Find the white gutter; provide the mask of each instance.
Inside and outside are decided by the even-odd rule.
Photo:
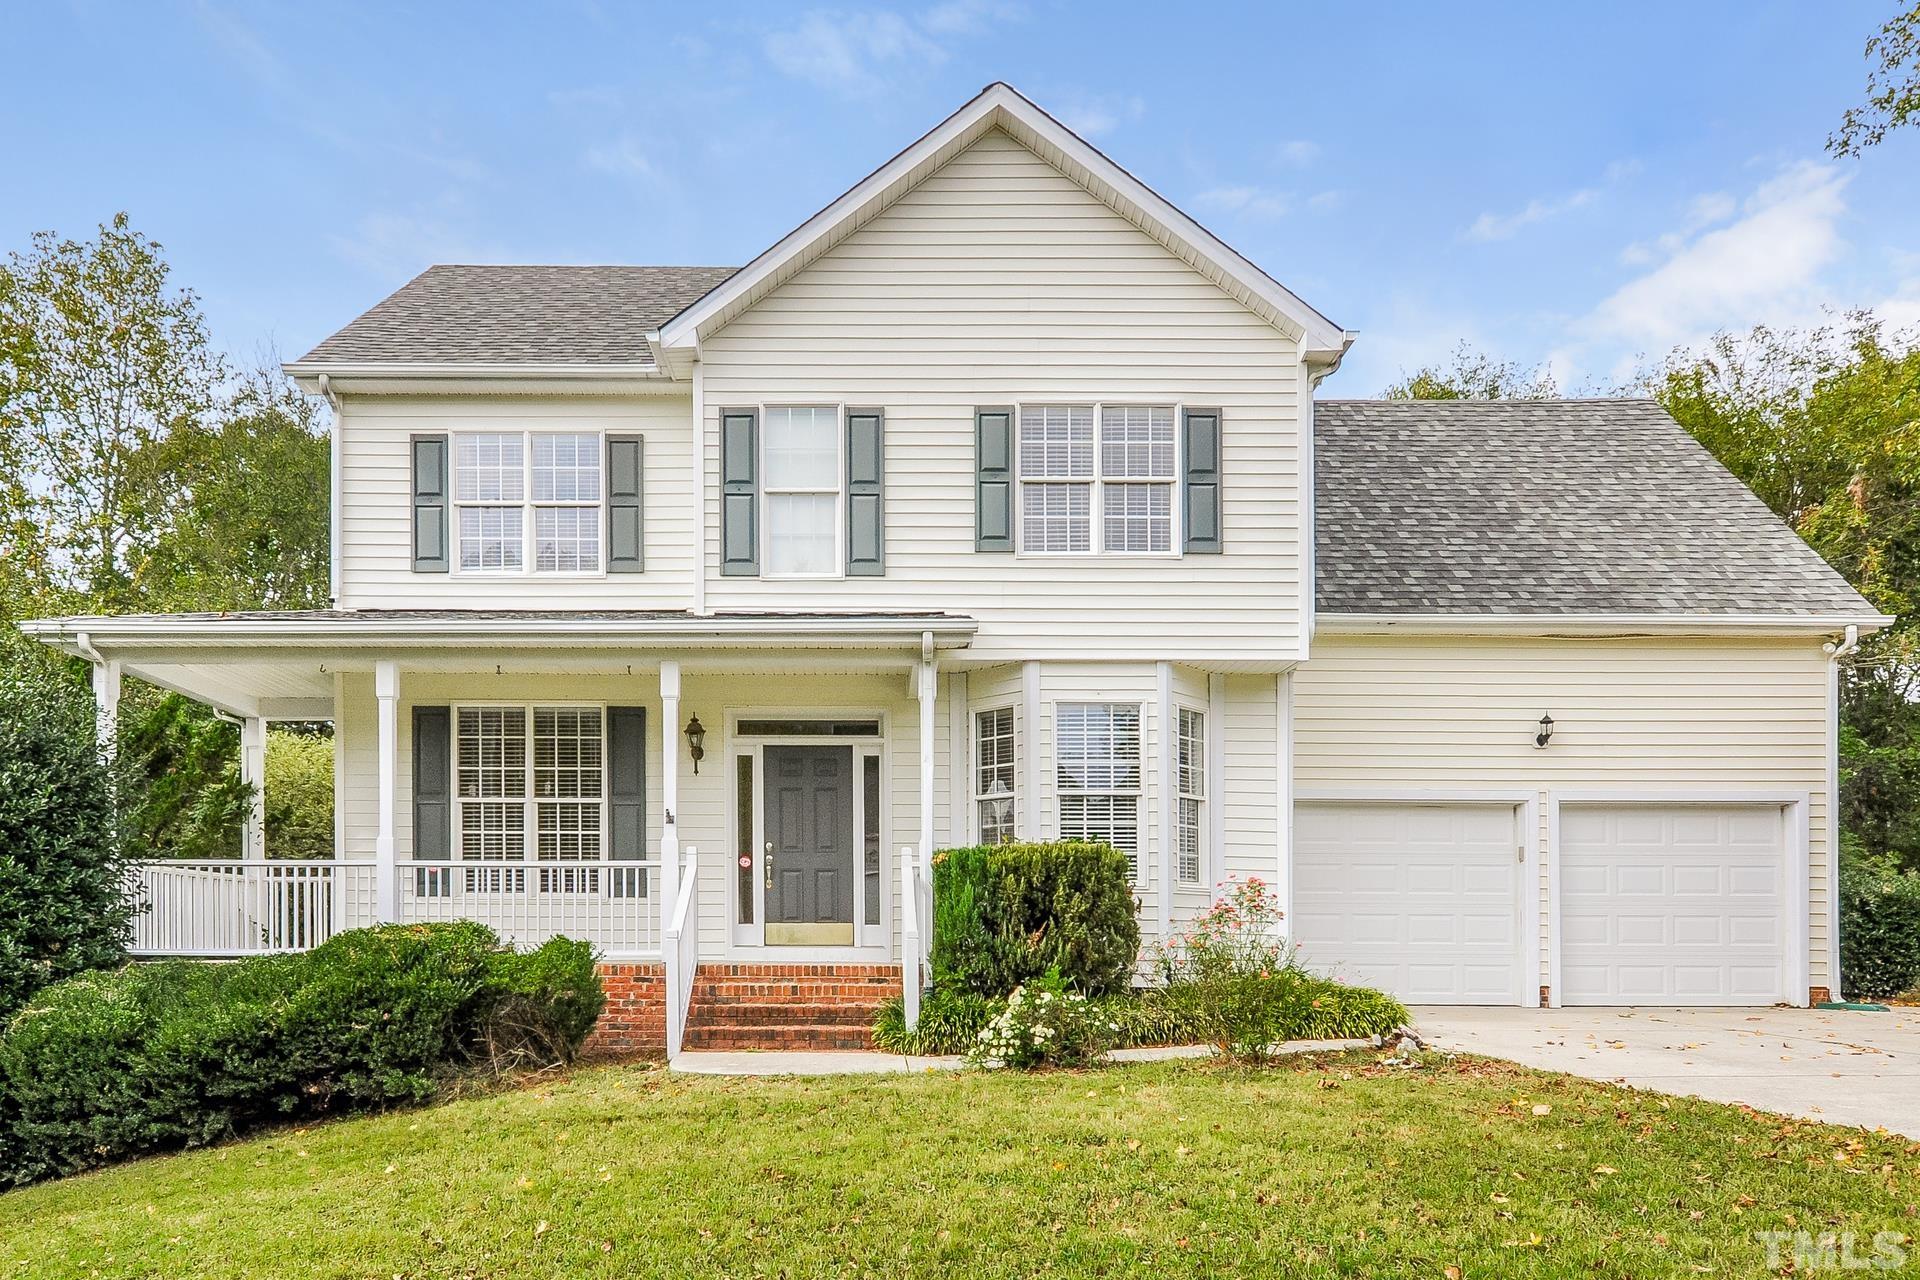
[[[112,645],[174,646],[252,646],[269,641],[308,647],[378,641],[427,647],[447,646],[479,636],[518,647],[624,645],[656,640],[730,647],[806,639],[845,645],[917,647],[928,632],[948,647],[964,647],[979,628],[972,619],[784,618],[776,616],[735,619],[681,618],[623,623],[607,619],[340,619],[320,620],[204,619],[184,621],[162,616],[27,620],[16,624],[26,636],[79,653],[78,645],[98,639]]]
[[[1864,634],[1892,625],[1894,617],[1872,614],[1840,615],[1783,615],[1608,613],[1578,614],[1376,614],[1317,612],[1315,622],[1317,632],[1347,635],[1375,634],[1581,636],[1630,634],[1661,635],[1745,634],[1764,635],[1832,634],[1853,628]]]
[[[354,378],[483,379],[517,378],[562,381],[620,381],[672,383],[671,377],[656,368],[628,363],[476,362],[365,362],[329,361],[321,362],[289,362],[280,366],[289,377],[317,379],[324,376],[336,379]]]
[[[1823,647],[1827,657],[1826,829],[1827,921],[1827,984],[1832,1000],[1844,1000],[1841,963],[1840,920],[1840,849],[1841,835],[1839,789],[1840,661],[1858,651],[1860,636],[1858,627],[1848,625],[1840,642],[1830,642]]]

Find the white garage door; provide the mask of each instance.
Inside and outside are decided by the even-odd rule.
[[[1505,805],[1424,805],[1389,803],[1301,803],[1296,810],[1293,880],[1293,937],[1307,966],[1420,1003],[1510,1004],[1520,1000],[1526,983],[1524,963],[1532,948],[1523,945],[1518,823],[1514,807]]]
[[[1565,1004],[1666,1004],[1755,1005],[1784,1000],[1786,847],[1784,813],[1778,805],[1611,804],[1562,808],[1559,821],[1561,1002]]]

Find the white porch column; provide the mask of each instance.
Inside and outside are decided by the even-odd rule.
[[[261,717],[246,717],[241,723],[240,774],[242,782],[251,789],[246,818],[243,827],[243,858],[259,859],[266,857],[265,838],[265,795],[266,721]]]
[[[397,888],[396,805],[398,758],[397,710],[399,691],[398,662],[383,659],[375,664],[375,691],[378,713],[377,726],[378,826],[375,847],[376,886],[376,916],[380,923],[397,921]]]
[[[919,808],[920,816],[919,861],[923,876],[931,869],[931,846],[934,840],[935,727],[937,671],[933,655],[931,632],[922,634],[922,655],[918,673],[919,759]]]
[[[99,743],[101,760],[111,760],[119,742],[119,682],[122,676],[118,658],[104,658],[94,663],[94,743]]]
[[[660,666],[661,722],[661,767],[663,818],[660,858],[661,864],[662,939],[667,919],[677,903],[680,866],[677,834],[679,709],[681,693],[681,673],[677,661],[663,661]]]

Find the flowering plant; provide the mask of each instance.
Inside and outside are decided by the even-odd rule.
[[[1185,930],[1157,944],[1152,956],[1160,979],[1168,985],[1231,978],[1268,977],[1294,968],[1294,951],[1283,934],[1283,915],[1278,898],[1260,877],[1221,882],[1219,895],[1207,911],[1190,921]]]
[[[1035,982],[1014,988],[1004,1009],[982,1029],[968,1057],[977,1065],[999,1064],[1025,1069],[1046,1065],[1085,1065],[1097,1059],[1119,1035],[1119,1023],[1080,993],[1066,991],[1056,969]]]

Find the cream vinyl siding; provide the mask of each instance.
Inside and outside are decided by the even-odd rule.
[[[715,608],[936,608],[972,615],[983,625],[965,661],[986,664],[1036,657],[1272,663],[1292,658],[1300,647],[1299,401],[1304,392],[1296,345],[1008,135],[996,130],[963,152],[792,280],[703,342],[709,602]],[[973,411],[981,405],[1096,402],[1217,407],[1223,411],[1224,555],[1031,556],[975,552]],[[724,408],[811,403],[881,408],[885,414],[886,575],[809,582],[719,577],[718,414]]]
[[[889,734],[883,757],[883,917],[891,927],[890,953],[898,949],[898,848],[919,839],[919,744],[916,699],[907,696],[904,675],[704,674],[685,674],[674,740],[680,753],[678,828],[682,849],[698,849],[700,946],[703,959],[737,956],[777,959],[777,950],[764,953],[731,947],[729,926],[732,910],[734,780],[730,733],[734,713],[775,716],[801,712],[883,712]],[[506,675],[402,671],[400,680],[396,844],[399,861],[413,858],[411,707],[475,703],[587,702],[647,709],[647,857],[658,858],[662,816],[659,683],[654,672],[636,667],[636,675]],[[348,675],[337,730],[342,740],[343,765],[340,794],[347,840],[344,857],[371,862],[378,822],[377,716],[371,676]],[[947,712],[944,684],[935,709],[935,847],[951,844]],[[694,773],[681,728],[697,712],[708,730],[700,773]],[[771,674],[779,663],[770,658],[761,670]]]
[[[340,526],[340,608],[684,608],[692,595],[691,397],[491,397],[437,396],[347,398],[339,422],[342,507]],[[644,573],[604,575],[415,573],[412,568],[411,437],[418,434],[526,431],[636,433],[644,436]]]
[[[1812,983],[1825,983],[1827,926],[1826,662],[1817,640],[1597,639],[1338,637],[1323,634],[1294,679],[1295,782],[1303,801],[1318,791],[1518,791],[1538,794],[1541,849],[1547,846],[1551,795],[1600,788],[1672,794],[1687,787],[1808,794]],[[1552,714],[1556,725],[1550,747],[1538,750],[1532,743],[1541,714]],[[1543,922],[1550,918],[1545,858],[1539,888]],[[1546,943],[1541,941],[1543,984]]]

